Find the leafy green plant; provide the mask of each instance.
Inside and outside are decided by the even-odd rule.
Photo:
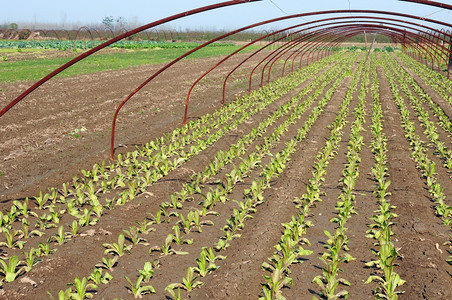
[[[6,242],[0,242],[0,246],[5,246],[9,248],[13,248],[17,246],[20,249],[22,249],[24,244],[25,244],[25,241],[19,241],[21,240],[16,241],[14,240],[17,235],[19,235],[20,231],[17,231],[13,229],[12,229],[11,233],[5,226],[2,230],[6,240]]]
[[[138,226],[139,232],[143,234],[147,234],[152,231],[155,231],[155,228],[150,227],[153,223],[154,225],[154,221],[148,221],[148,219],[143,220],[145,221],[140,222],[136,222],[136,223]]]
[[[102,259],[102,263],[101,264],[97,264],[96,267],[103,268],[104,268],[110,271],[113,271],[115,266],[116,265],[118,260],[118,256],[115,256],[107,258],[103,257]]]
[[[172,234],[168,234],[165,240],[165,244],[162,246],[161,247],[157,246],[150,248],[149,253],[156,251],[160,252],[165,256],[173,254],[178,255],[185,255],[189,253],[187,252],[181,251],[177,251],[173,249],[171,245],[174,237],[173,236]]]
[[[73,298],[71,298],[72,290],[71,288],[67,288],[66,290],[60,290],[58,294],[58,300],[69,300]],[[49,294],[50,299],[54,300],[56,299],[51,293],[47,291],[48,296]]]
[[[0,272],[5,278],[6,282],[11,282],[15,280],[24,269],[24,267],[20,267],[18,266],[22,263],[19,259],[17,255],[14,255],[9,258],[8,262],[6,262],[2,259],[0,259]]]
[[[120,256],[124,256],[125,252],[129,252],[132,247],[132,245],[126,245],[125,242],[125,238],[123,233],[120,233],[118,237],[118,243],[111,243],[113,244],[105,243],[104,242],[103,247],[108,248],[104,251],[105,255],[111,252],[116,255]]]
[[[95,285],[102,284],[100,283],[106,284],[114,278],[106,271],[104,275],[103,272],[102,268],[95,268],[91,274],[88,278],[88,280],[93,281]]]
[[[149,243],[147,243],[146,239],[139,237],[140,231],[136,226],[132,226],[128,229],[130,230],[123,230],[126,235],[127,235],[127,239],[132,242],[133,245],[137,245],[139,243],[145,245],[149,245]]]
[[[153,266],[151,262],[146,262],[143,267],[143,269],[138,271],[143,278],[143,280],[144,282],[148,282],[150,280],[154,273]]]
[[[26,261],[26,265],[24,268],[26,272],[30,272],[34,265],[35,265],[39,262],[41,261],[41,260],[37,258],[39,253],[35,248],[32,248],[28,251],[30,252],[22,252],[24,253],[26,258],[25,263]]]
[[[57,249],[51,249],[50,246],[51,238],[49,238],[46,243],[39,242],[39,254],[42,255],[47,256],[57,251]]]
[[[46,204],[49,199],[50,195],[47,193],[43,195],[42,191],[40,191],[40,195],[37,197],[35,197],[36,203],[37,201],[38,207],[39,209],[43,209],[45,204]]]
[[[188,267],[186,272],[186,276],[182,278],[182,283],[173,283],[169,285],[164,289],[167,290],[173,290],[176,288],[180,288],[184,289],[188,292],[190,292],[195,288],[200,286],[203,285],[203,282],[197,280],[197,276],[194,275],[194,268],[190,267]]]
[[[67,240],[68,238],[68,234],[64,232],[64,227],[62,226],[61,225],[58,229],[57,233],[53,236],[52,235],[51,239],[56,241],[59,245],[63,245]]]
[[[143,295],[151,293],[155,293],[155,289],[150,285],[141,286],[141,284],[143,280],[143,276],[141,274],[138,278],[136,283],[133,283],[126,275],[125,278],[131,287],[128,287],[129,292],[133,294],[135,298],[142,298]]]
[[[207,256],[207,252],[203,250],[200,255],[200,257],[196,259],[197,264],[198,266],[194,268],[194,272],[195,271],[202,277],[204,277],[209,273],[218,269],[218,266],[211,262]]]
[[[80,280],[77,276],[73,283],[69,283],[68,285],[72,285],[75,289],[75,293],[71,293],[71,298],[77,300],[82,300],[86,298],[93,298],[94,295],[92,294],[91,290],[96,289],[97,285],[93,284],[89,284],[86,277],[84,277]]]

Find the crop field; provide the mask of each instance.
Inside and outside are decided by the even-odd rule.
[[[452,176],[452,82],[401,51],[381,52],[343,49],[248,93],[234,93],[224,106],[213,106],[215,78],[199,87],[207,102],[195,101],[195,115],[184,126],[179,126],[181,108],[162,95],[177,89],[184,78],[174,84],[171,74],[146,91],[146,97],[162,98],[153,105],[141,103],[129,109],[121,119],[123,125],[131,115],[134,123],[122,127],[118,139],[128,142],[119,146],[116,160],[105,160],[105,146],[97,141],[107,136],[111,113],[98,108],[112,103],[99,102],[100,93],[113,99],[113,90],[121,88],[121,78],[132,76],[124,70],[57,79],[52,88],[58,87],[60,95],[50,95],[45,89],[0,120],[2,160],[0,164],[1,201],[0,224],[0,298],[5,299],[125,299],[147,297],[151,299],[330,299],[345,297],[359,299],[452,299]],[[79,97],[87,99],[68,108],[50,103],[73,96],[63,85],[78,86]],[[204,57],[184,64],[185,68],[198,76],[214,59]],[[0,104],[6,103],[7,96],[20,90],[21,83],[4,83]],[[93,113],[92,125],[71,113],[71,109],[84,117]],[[88,83],[106,89],[95,94]],[[59,133],[60,140],[51,139],[52,130]],[[142,131],[152,131],[152,139],[148,139]],[[6,129],[15,129],[19,134],[7,134]],[[79,142],[80,148],[70,148],[73,141]],[[150,72],[142,66],[133,72]],[[42,107],[37,104],[37,99],[43,99]],[[100,155],[89,156],[91,150]]]
[[[0,41],[0,62],[6,62],[0,70],[0,82],[12,82],[20,80],[32,80],[36,81],[68,61],[68,58],[73,58],[82,53],[89,47],[84,47],[83,41],[78,41],[80,47],[69,50],[74,41],[45,41]],[[199,43],[166,43],[162,42],[156,43],[134,43],[130,43],[116,45],[103,51],[98,55],[85,60],[59,75],[63,77],[68,77],[76,75],[93,73],[108,70],[117,70],[149,64],[159,64],[170,61],[199,45]],[[209,46],[204,49],[193,54],[190,59],[213,57],[228,54],[240,47],[231,43],[218,43]],[[251,46],[243,52],[256,50],[256,46]]]

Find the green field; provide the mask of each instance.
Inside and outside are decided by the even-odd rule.
[[[127,50],[120,50],[116,53],[101,53],[95,54],[72,66],[68,69],[57,76],[66,77],[83,74],[88,74],[108,70],[115,70],[149,64],[156,64],[168,62],[180,56],[196,46],[180,48],[162,48]],[[0,49],[0,82],[12,82],[24,80],[29,80],[34,81],[38,80],[65,63],[74,57],[64,57],[62,58],[45,56],[47,51],[40,49],[35,51],[39,53],[42,58],[38,58],[22,60],[9,60],[7,56],[16,55],[20,55],[17,49]],[[226,55],[241,47],[230,44],[219,46],[210,46],[203,49],[190,55],[187,59],[192,59]],[[258,46],[247,48],[247,51],[255,50]],[[34,50],[26,49],[28,53]]]

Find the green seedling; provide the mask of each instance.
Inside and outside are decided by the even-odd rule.
[[[38,251],[34,248],[32,248],[28,251],[30,252],[23,252],[26,258],[25,263],[26,261],[25,271],[28,272],[32,270],[33,266],[40,262],[42,260],[37,258],[39,255],[39,251]]]
[[[204,253],[208,261],[213,263],[217,260],[222,260],[226,259],[226,256],[219,255],[215,255],[214,251],[212,247],[206,248],[208,247],[203,247],[202,249],[202,253]]]
[[[119,256],[114,256],[112,257],[107,258],[103,257],[102,259],[102,263],[101,264],[97,264],[96,267],[103,268],[104,268],[110,271],[113,271],[115,266],[116,266]]]
[[[188,292],[190,292],[195,288],[200,286],[204,284],[203,282],[196,280],[198,276],[194,276],[194,268],[190,267],[188,267],[186,272],[186,276],[182,278],[182,283],[173,283],[169,285],[164,289],[168,291],[170,290],[174,290],[176,288],[180,288],[184,289]]]
[[[93,284],[89,284],[87,283],[87,279],[88,278],[84,277],[80,280],[77,276],[74,281],[74,283],[69,283],[68,285],[74,286],[76,291],[75,293],[71,293],[71,299],[80,300],[82,300],[88,298],[93,298],[92,290],[97,289],[97,285]]]
[[[155,228],[149,227],[155,223],[154,221],[149,221],[146,219],[142,222],[136,222],[137,226],[138,224],[138,229],[140,233],[145,234],[147,234],[152,231],[155,231]]]
[[[0,272],[5,278],[6,282],[10,282],[14,281],[19,274],[24,270],[24,266],[19,268],[19,266],[22,262],[19,259],[17,255],[13,255],[9,260],[10,261],[6,262],[2,259],[0,259]]]
[[[70,300],[71,298],[72,290],[73,289],[69,288],[65,290],[60,290],[58,294],[58,300]],[[51,300],[55,300],[56,299],[51,293],[47,291],[47,293],[49,296]]]
[[[139,237],[140,231],[136,226],[132,226],[128,229],[130,230],[123,230],[126,235],[127,235],[127,239],[132,242],[133,245],[138,245],[136,244],[140,243],[144,245],[148,245],[150,244],[146,242],[146,239]]]
[[[76,236],[78,233],[79,227],[79,223],[75,220],[74,219],[71,225],[70,224],[71,230],[71,232],[72,236]]]
[[[43,256],[47,256],[57,251],[57,249],[50,249],[50,237],[45,244],[41,242],[39,244],[39,252],[40,256],[45,255]]]
[[[199,258],[196,259],[198,267],[195,267],[194,270],[199,273],[201,277],[204,277],[209,273],[218,269],[218,266],[213,263],[214,262],[210,262],[205,251],[202,251]]]
[[[153,267],[151,262],[146,262],[143,267],[143,269],[138,271],[143,278],[144,283],[145,282],[147,282],[150,280],[154,273]]]
[[[40,191],[40,195],[38,197],[34,197],[38,205],[39,210],[40,209],[43,209],[45,204],[46,204],[49,199],[50,195],[47,193],[43,195],[42,191]]]
[[[129,252],[132,247],[132,245],[126,245],[125,242],[125,238],[123,233],[121,233],[118,237],[118,243],[111,243],[113,244],[105,243],[102,246],[108,249],[104,251],[104,254],[107,254],[111,252],[114,254],[120,256],[124,256],[125,252]]]
[[[125,278],[129,284],[130,286],[131,287],[127,287],[129,292],[133,294],[135,298],[142,298],[142,296],[146,294],[154,293],[156,292],[154,288],[151,285],[141,286],[141,284],[143,280],[143,276],[139,276],[136,283],[134,284],[126,275]]]
[[[44,233],[38,230],[31,230],[30,232],[29,227],[30,225],[27,219],[23,217],[22,222],[22,229],[19,229],[18,232],[26,239],[33,236],[42,236]]]
[[[264,297],[258,299],[275,299],[279,300],[286,299],[282,295],[281,289],[286,286],[293,284],[293,280],[289,277],[284,276],[279,269],[275,269],[271,276],[266,275],[264,278],[266,282],[263,287]]]
[[[222,251],[229,247],[231,245],[227,242],[228,241],[224,239],[220,239],[215,243],[215,247],[216,251]]]
[[[174,250],[171,246],[171,244],[173,240],[173,236],[174,235],[170,234],[166,236],[165,243],[162,247],[156,246],[152,247],[149,251],[149,253],[151,253],[155,251],[160,252],[165,256],[173,254],[178,255],[185,255],[189,253],[187,252]]]
[[[188,239],[182,240],[180,232],[180,228],[179,225],[175,225],[174,224],[173,229],[174,234],[172,235],[173,239],[173,240],[177,245],[184,244],[191,244],[193,243],[193,239]]]
[[[13,202],[17,209],[24,218],[26,218],[31,215],[35,217],[39,217],[38,216],[35,212],[31,211],[28,207],[28,204],[29,200],[27,196],[24,202],[22,202],[15,200]]]
[[[102,268],[95,268],[94,270],[88,278],[88,280],[90,280],[94,282],[97,285],[103,283],[101,284],[106,284],[114,278],[106,271],[104,275],[103,272]]]
[[[23,241],[14,241],[15,237],[20,234],[20,231],[17,231],[13,229],[12,229],[11,233],[5,226],[2,230],[6,240],[6,242],[0,242],[0,246],[5,246],[9,248],[13,248],[17,246],[20,249],[22,249],[25,242]]]
[[[62,226],[61,225],[58,229],[57,233],[52,237],[50,238],[55,241],[60,245],[63,245],[67,240],[67,233],[64,232],[64,227]]]
[[[177,292],[175,292],[175,286],[174,288],[171,284],[165,288],[165,292],[166,291],[170,294],[173,299],[174,300],[182,300],[181,293],[181,288],[179,287],[177,288]]]

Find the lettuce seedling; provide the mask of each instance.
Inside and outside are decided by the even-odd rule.
[[[0,259],[0,272],[5,278],[6,282],[10,282],[14,281],[19,274],[24,270],[24,267],[18,268],[18,266],[23,262],[19,261],[19,260],[17,255],[14,255],[9,259],[8,263],[3,260],[4,259]],[[16,271],[17,268],[18,270]]]
[[[153,267],[151,262],[146,262],[143,267],[143,269],[138,271],[143,278],[144,283],[145,282],[147,282],[150,280],[154,273]]]
[[[95,268],[94,270],[88,278],[88,280],[90,280],[94,282],[95,284],[99,284],[101,283],[106,284],[111,280],[114,278],[107,272],[106,271],[104,275],[102,269],[103,268]]]
[[[156,292],[154,288],[151,285],[141,286],[141,284],[143,280],[143,276],[139,276],[136,283],[135,284],[126,276],[124,276],[127,281],[130,285],[130,287],[127,287],[129,291],[129,292],[133,294],[135,298],[142,298],[142,294],[143,295]]]
[[[67,285],[71,285],[74,286],[76,291],[75,293],[71,293],[71,299],[80,300],[82,300],[86,298],[91,298],[94,296],[93,295],[90,291],[97,288],[97,285],[93,284],[89,284],[87,283],[87,279],[88,278],[84,277],[80,280],[77,276],[74,281],[74,283],[70,283]]]
[[[102,246],[108,249],[104,251],[104,254],[107,254],[111,252],[119,256],[124,256],[125,252],[129,252],[132,247],[132,245],[125,245],[125,238],[123,233],[121,233],[118,237],[118,243],[111,243],[113,244],[105,243]]]

